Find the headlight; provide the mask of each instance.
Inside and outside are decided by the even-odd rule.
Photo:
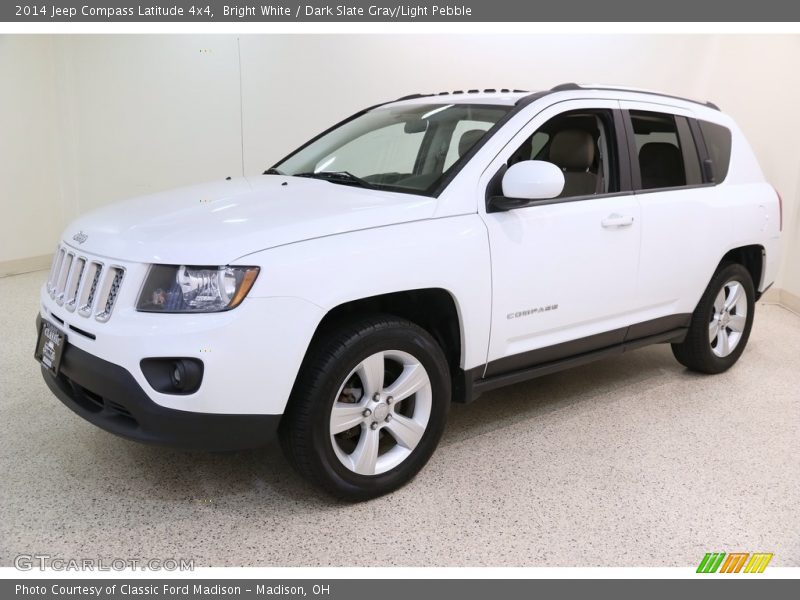
[[[209,312],[218,312],[232,309],[239,305],[249,292],[259,272],[259,267],[222,266],[218,267],[190,266],[152,265],[144,284],[137,303],[137,310],[147,312],[178,313]]]

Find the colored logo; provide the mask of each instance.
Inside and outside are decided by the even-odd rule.
[[[696,571],[698,573],[763,573],[773,556],[773,553],[706,553],[704,557],[701,561]]]

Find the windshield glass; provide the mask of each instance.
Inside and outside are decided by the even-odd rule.
[[[433,104],[380,107],[346,122],[288,157],[266,172],[295,176],[314,177],[338,184],[431,195],[448,172],[461,165],[460,159],[513,107],[496,105],[456,104]]]

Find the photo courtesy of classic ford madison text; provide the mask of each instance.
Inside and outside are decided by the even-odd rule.
[[[261,175],[236,176],[111,204],[78,217],[63,231],[41,293],[35,353],[47,386],[61,402],[93,425],[135,441],[216,451],[258,447],[277,437],[295,471],[333,496],[362,501],[399,489],[423,468],[439,444],[452,403],[470,403],[483,393],[654,344],[671,344],[676,369],[719,375],[744,360],[758,301],[777,279],[783,223],[782,201],[734,119],[710,101],[697,101],[668,93],[603,85],[564,83],[535,92],[506,88],[422,91],[362,109],[265,167]]]

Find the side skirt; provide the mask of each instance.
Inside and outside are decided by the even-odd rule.
[[[487,365],[482,365],[462,373],[454,388],[454,401],[461,403],[469,403],[487,391],[511,385],[579,366],[654,344],[663,343],[682,343],[687,335],[691,314],[678,315],[634,325],[613,333],[621,335],[622,342],[587,350],[587,340],[602,340],[604,335],[567,342],[554,347],[535,350],[530,353],[532,360],[523,366],[526,354],[500,359]],[[540,360],[552,353],[559,357],[551,360]],[[502,369],[502,364],[512,364],[516,367],[509,370]],[[571,348],[575,350],[564,357],[563,353]],[[669,325],[669,329],[664,330],[662,325]],[[487,371],[490,375],[481,377]]]

